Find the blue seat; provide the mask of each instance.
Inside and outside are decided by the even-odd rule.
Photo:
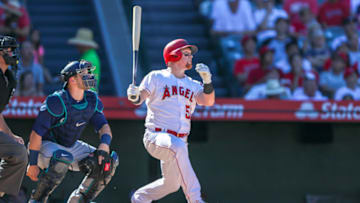
[[[325,31],[325,36],[327,41],[331,41],[336,38],[345,34],[344,29],[342,27],[338,26],[331,26],[333,27],[328,27]]]

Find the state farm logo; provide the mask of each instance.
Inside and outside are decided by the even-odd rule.
[[[321,108],[321,109],[317,110],[311,102],[305,102],[301,104],[299,109],[295,112],[295,116],[299,119],[307,119],[305,118],[314,119],[320,119],[318,118],[325,120],[329,119],[336,120],[360,120],[360,105],[354,105],[353,103],[349,103],[342,105],[335,102],[326,102],[322,103]]]
[[[197,106],[195,111],[192,117],[197,118],[225,118],[229,119],[242,118],[244,113],[244,106],[241,104],[214,104],[214,105],[210,107],[206,106]]]
[[[19,101],[15,98],[16,99],[12,99],[5,110],[4,110],[2,114],[6,116],[6,115],[15,116],[37,116],[39,112],[39,109],[42,104],[42,102],[34,102],[33,98],[26,101]]]
[[[309,102],[305,102],[303,103],[302,103],[298,111],[295,112],[295,116],[299,119],[306,119],[304,118],[316,119],[320,113],[315,110],[313,103]]]

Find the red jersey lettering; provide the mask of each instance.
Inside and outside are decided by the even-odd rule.
[[[170,94],[169,89],[166,85],[162,99],[163,101],[166,97],[170,97]]]

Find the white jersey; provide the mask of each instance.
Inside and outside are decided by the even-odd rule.
[[[191,116],[195,109],[196,105],[196,101],[195,97],[200,93],[203,92],[203,88],[200,82],[192,79],[186,75],[184,78],[177,78],[171,73],[169,68],[167,69],[153,71],[146,75],[140,85],[140,90],[145,90],[151,95],[146,99],[147,113],[145,124],[146,128],[154,130],[156,128],[168,129],[180,133],[190,133]]]

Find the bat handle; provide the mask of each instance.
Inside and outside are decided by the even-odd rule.
[[[132,79],[132,83],[135,87],[136,84],[137,67],[138,65],[138,52],[139,51],[135,50],[133,52],[133,72]]]

